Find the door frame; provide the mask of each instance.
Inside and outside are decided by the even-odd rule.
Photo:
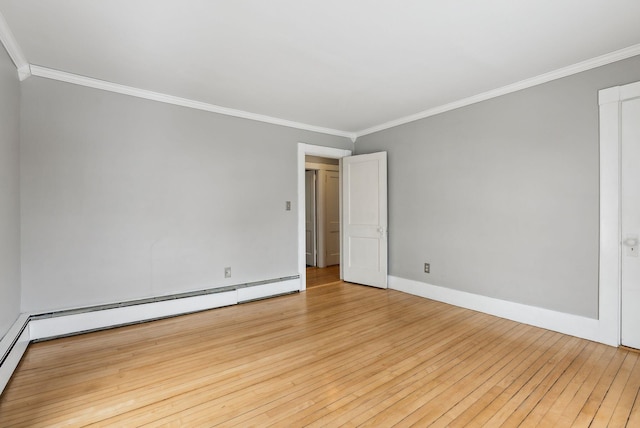
[[[621,128],[620,124],[621,102],[631,99],[640,97],[640,82],[599,90],[600,136],[600,235],[599,258],[599,299],[598,332],[601,342],[615,346],[619,346],[621,342],[621,318],[620,314],[621,298],[621,155]]]
[[[312,186],[313,195],[311,195],[312,199],[313,212],[312,215],[312,238],[313,244],[311,249],[313,262],[311,266],[318,266],[318,238],[317,209],[318,197],[317,199],[318,170],[312,169],[305,169],[305,199],[304,197],[305,205],[305,265],[310,265],[309,261],[307,258],[306,250],[307,244],[306,239],[307,225],[306,227],[307,219],[307,204],[309,196],[307,186],[306,177],[307,179],[307,173],[311,172],[313,181]]]
[[[340,159],[346,156],[351,156],[352,152],[351,150],[320,146],[303,143],[298,143],[298,158],[297,162],[298,176],[298,268],[300,280],[300,291],[306,291],[306,269],[305,224],[305,156],[309,155],[329,158]]]

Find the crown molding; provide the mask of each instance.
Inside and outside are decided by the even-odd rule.
[[[417,113],[356,132],[356,138],[422,119],[456,109],[511,93],[555,80],[625,59],[635,56],[640,55],[640,43],[629,47],[606,54],[559,69],[527,79],[502,87]]]
[[[175,96],[137,88],[101,80],[36,65],[30,65],[31,75],[40,77],[111,92],[175,105],[200,110],[272,124],[314,132],[349,138],[354,141],[356,137],[355,133],[315,126],[297,122],[220,106]]]
[[[423,111],[391,121],[355,132],[351,132],[316,126],[230,108],[119,84],[36,65],[30,65],[26,60],[4,18],[0,12],[0,40],[5,47],[18,70],[18,75],[21,81],[32,75],[78,85],[165,103],[246,119],[303,130],[348,138],[354,143],[360,137],[463,107],[542,84],[635,56],[640,55],[640,43],[625,48],[505,86]]]
[[[23,81],[31,75],[30,66],[7,23],[1,12],[0,15],[0,41],[5,48],[10,57],[17,68],[19,80]]]

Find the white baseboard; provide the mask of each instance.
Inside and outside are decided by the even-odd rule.
[[[292,279],[284,281],[271,283],[258,286],[239,288],[237,291],[237,297],[238,303],[246,302],[272,296],[300,291],[300,279]]]
[[[224,292],[136,305],[56,317],[31,320],[29,324],[30,334],[30,339],[35,340],[106,328],[194,312],[221,307],[282,294],[299,291],[299,280],[295,279],[241,288]]]
[[[50,318],[33,319],[29,322],[30,340],[36,340],[107,328],[194,312],[237,304],[237,298],[236,289],[226,292],[141,304],[54,317]]]
[[[15,369],[19,363],[30,341],[28,323],[30,317],[26,314],[21,314],[0,342],[0,369],[0,395],[11,378]]]
[[[300,279],[291,277],[268,282],[228,288],[223,291],[184,297],[170,298],[165,297],[157,301],[129,304],[115,307],[75,309],[70,313],[61,312],[47,315],[21,314],[14,324],[0,342],[0,394],[1,394],[31,341],[50,338],[98,330],[189,313],[233,305],[244,302],[299,291],[300,287]]]
[[[606,337],[602,334],[602,327],[597,319],[593,319],[503,300],[474,294],[389,275],[389,288],[411,294],[508,319],[562,333],[614,346],[618,346],[614,339]]]

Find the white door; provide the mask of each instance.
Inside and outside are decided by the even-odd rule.
[[[637,98],[621,102],[621,157],[622,161],[621,170],[622,205],[621,210],[622,238],[622,272],[621,295],[621,343],[626,346],[640,349],[640,217],[640,99]]]
[[[387,289],[387,159],[386,152],[370,154],[346,157],[341,160],[343,227],[342,269],[344,281],[374,286]]]
[[[338,171],[327,171],[324,175],[325,183],[325,202],[324,206],[325,212],[324,218],[325,222],[325,260],[326,266],[336,265],[340,263],[340,226],[339,187],[340,182]]]
[[[312,170],[306,170],[305,175],[305,242],[306,264],[310,266],[316,266],[316,171]]]

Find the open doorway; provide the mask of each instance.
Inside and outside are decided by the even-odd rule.
[[[343,159],[340,163],[339,192],[340,232],[340,279],[350,282],[382,288],[388,288],[388,239],[387,230],[388,226],[387,203],[387,152],[380,152],[351,156],[351,151],[298,143],[298,261],[300,284],[300,291],[306,290],[306,263],[305,206],[305,173],[306,156],[317,156],[335,159]]]
[[[338,159],[306,155],[305,160],[305,255],[307,279],[307,288],[335,282],[340,280],[340,255],[341,245],[340,222],[340,176]]]
[[[309,275],[311,279],[311,284],[327,281],[327,275],[334,275],[330,278],[341,279],[340,268],[341,249],[340,216],[340,194],[339,159],[352,154],[350,150],[332,148],[299,143],[298,148],[298,205],[298,251],[299,257],[298,261],[300,278],[300,291],[307,289],[307,270],[309,266]],[[320,171],[328,171],[327,175],[335,172],[332,179],[327,176],[327,181],[334,181],[338,196],[334,206],[330,208],[337,212],[337,216],[328,222],[327,217],[319,219],[321,213],[316,213],[316,238],[320,232],[318,221],[322,223],[325,230],[332,231],[333,238],[324,241],[324,250],[315,245],[316,249],[315,267],[313,257],[308,257],[311,246],[307,246],[308,224],[306,212],[307,202],[306,194],[307,190],[307,177],[314,173],[307,173],[308,170],[317,171],[317,179],[322,179]],[[309,156],[311,169],[307,167],[307,156]],[[308,267],[308,261],[312,262]]]

